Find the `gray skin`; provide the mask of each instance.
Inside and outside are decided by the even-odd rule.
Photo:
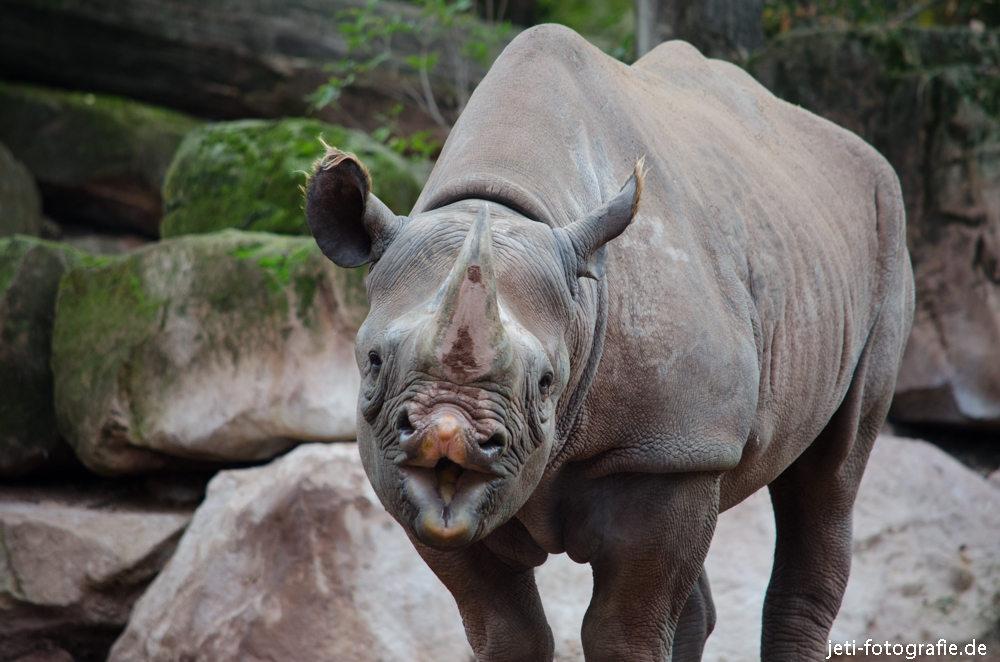
[[[307,213],[317,243],[334,262],[349,267],[372,263],[367,288],[372,310],[357,337],[357,361],[363,377],[358,412],[359,445],[366,470],[385,507],[405,527],[417,550],[454,595],[478,660],[552,660],[553,644],[534,581],[533,569],[558,552],[594,568],[594,593],[581,632],[586,660],[698,660],[716,618],[703,566],[719,513],[768,485],[778,525],[775,562],[764,608],[761,660],[820,660],[849,575],[852,506],[870,449],[887,412],[913,312],[913,288],[898,179],[886,162],[857,136],[775,98],[739,69],[704,57],[680,41],[662,45],[630,67],[608,58],[565,27],[541,26],[523,32],[505,51],[469,101],[410,217],[396,217],[371,194],[368,174],[354,156],[333,149],[318,163],[308,192]]]

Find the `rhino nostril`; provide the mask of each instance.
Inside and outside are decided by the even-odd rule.
[[[502,432],[497,432],[485,441],[479,444],[481,450],[488,454],[494,454],[498,455],[503,453],[506,448],[506,435]]]
[[[414,433],[414,428],[408,416],[408,412],[405,408],[401,409],[397,417],[396,425],[397,433],[402,438],[408,437]]]

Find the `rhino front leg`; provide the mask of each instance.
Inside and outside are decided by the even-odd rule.
[[[673,662],[683,662],[689,660],[700,660],[708,637],[713,630],[716,622],[716,613],[706,570],[703,566],[701,573],[684,606],[677,625],[673,645]]]
[[[719,482],[717,474],[698,473],[694,474],[635,474],[607,476],[601,480],[600,493],[594,502],[600,505],[590,516],[591,531],[595,529],[597,544],[589,559],[594,571],[594,594],[583,623],[582,641],[587,662],[634,660],[639,661],[699,660],[704,641],[692,646],[691,635],[702,636],[691,630],[692,622],[685,624],[684,644],[676,657],[672,655],[675,631],[690,595],[698,593],[688,616],[707,625],[701,593],[694,590],[714,532],[718,512]]]
[[[543,563],[547,554],[537,546],[517,520],[511,520],[482,541],[456,551],[439,551],[413,540],[416,549],[453,595],[460,611],[468,639],[479,662],[551,662],[554,654],[553,636],[546,620],[534,577],[534,568]]]

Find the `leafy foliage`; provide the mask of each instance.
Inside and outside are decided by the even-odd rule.
[[[398,118],[404,107],[403,103],[398,103],[386,113],[377,113],[376,117],[382,124],[371,133],[372,138],[384,144],[397,153],[408,157],[416,161],[420,161],[432,158],[438,153],[442,145],[440,141],[432,140],[432,130],[419,131],[409,136],[399,136],[398,125]]]
[[[396,14],[388,17],[374,11],[380,0],[367,0],[365,8],[353,8],[337,13],[338,27],[345,39],[349,50],[354,55],[327,66],[327,70],[334,74],[307,98],[314,109],[321,109],[337,102],[343,89],[355,83],[358,76],[380,65],[391,57],[392,37],[398,33],[411,32],[413,27]]]
[[[246,230],[309,235],[310,231],[302,209],[301,187],[314,162],[325,154],[325,148],[318,138],[359,155],[371,170],[375,195],[392,209],[402,214],[410,209],[420,192],[420,184],[407,162],[362,132],[309,119],[289,119],[278,121],[247,120],[209,124],[189,134],[181,144],[165,180],[163,194],[165,215],[160,227],[162,237],[211,232],[231,227]]]
[[[766,36],[772,37],[794,28],[837,27],[861,26],[882,24],[899,25],[911,23],[922,26],[942,25],[947,26],[968,25],[974,29],[1000,26],[1000,0],[765,0],[764,25]]]
[[[329,66],[333,75],[308,98],[313,108],[318,109],[337,102],[344,88],[360,82],[359,77],[387,62],[390,66],[390,75],[398,75],[398,61],[394,60],[393,36],[400,34],[412,35],[419,44],[420,52],[402,58],[402,62],[418,73],[420,89],[408,86],[412,99],[441,126],[450,126],[441,112],[430,79],[431,74],[444,57],[450,57],[454,78],[453,83],[461,111],[471,91],[470,62],[487,69],[498,54],[499,41],[509,29],[509,23],[494,21],[486,23],[476,22],[472,0],[417,0],[413,3],[422,9],[416,18],[404,18],[399,13],[388,15],[380,6],[381,0],[367,0],[365,7],[338,12],[338,28],[345,37],[351,55]],[[459,38],[459,45],[445,54],[433,48],[436,44],[453,42],[441,38],[448,35]],[[417,143],[426,138],[416,138]]]
[[[562,24],[589,38],[597,38],[600,47],[617,59],[629,62],[634,61],[635,18],[632,0],[538,0],[537,5],[539,23],[549,22]]]

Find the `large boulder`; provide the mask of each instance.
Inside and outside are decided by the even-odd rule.
[[[219,473],[209,485],[206,501],[199,507],[173,558],[136,605],[126,629],[111,651],[108,662],[171,662],[178,660],[229,662],[256,660],[366,662],[435,662],[439,660],[462,662],[473,659],[454,600],[416,553],[401,527],[383,510],[362,469],[356,444],[305,445],[265,467]]]
[[[995,551],[1000,548],[1000,471],[996,481],[986,480],[927,442],[882,435],[874,447],[855,508],[852,573],[840,613],[830,635],[834,643],[847,640],[900,643],[928,643],[944,637],[951,643],[990,642],[986,662],[1000,659],[993,647],[1000,620],[1000,564]],[[734,508],[721,514],[706,565],[719,619],[705,649],[704,662],[759,662],[762,609],[774,555],[775,525],[767,490],[762,490]],[[573,564],[565,555],[551,558],[535,573],[554,638],[557,662],[583,662],[580,630],[593,585],[589,566]]]
[[[356,444],[304,445],[266,467],[220,473],[209,486],[208,494],[169,564],[138,602],[126,630],[113,649],[109,662],[166,662],[178,659],[220,662],[261,659],[406,662],[443,660],[461,662],[473,660],[454,600],[419,557],[402,528],[384,511],[364,473]],[[555,640],[557,662],[583,661],[579,627],[592,590],[591,569],[564,556],[551,557],[535,574]]]
[[[303,660],[465,660],[470,655],[452,598],[421,561],[401,528],[384,512],[363,473],[355,444],[304,445],[266,467],[225,472],[217,476],[170,563],[137,604],[126,630],[113,649],[108,662],[152,662],[179,659],[230,661],[262,659]],[[946,638],[955,643],[981,638],[1000,622],[1000,563],[994,553],[1000,546],[1000,489],[926,442],[882,436],[874,448],[856,508],[852,578],[832,638],[917,643]],[[760,618],[774,550],[774,523],[766,490],[722,515],[706,565],[720,619],[703,658],[708,662],[749,662],[759,659]],[[550,558],[535,574],[554,640],[557,662],[583,662],[580,630],[592,588],[591,569],[560,556]]]
[[[31,173],[24,164],[19,162],[5,145],[0,141],[0,238],[17,234],[36,236],[40,234],[41,214],[41,200]]]
[[[145,494],[106,485],[80,488],[0,488],[0,662],[8,662],[33,653],[39,659],[67,659],[67,650],[78,660],[103,660],[114,639],[126,623],[134,602],[169,558],[194,508],[158,503]],[[47,651],[49,657],[38,657]]]
[[[860,134],[887,157],[900,176],[907,210],[908,238],[915,273],[917,302],[915,322],[899,376],[891,419],[906,423],[927,423],[1000,428],[1000,74],[1000,31],[959,29],[877,29],[849,31],[821,30],[788,33],[769,44],[750,66],[751,72],[778,96],[818,113]]]
[[[210,124],[188,135],[179,149],[167,175],[164,190],[165,215],[161,230],[164,237],[234,228],[245,230],[311,235],[303,210],[302,188],[314,162],[326,152],[323,142],[358,154],[372,173],[373,192],[398,214],[408,213],[417,199],[423,182],[416,179],[407,161],[362,132],[307,119],[290,119],[278,121],[249,120]]]
[[[84,255],[65,245],[22,236],[0,239],[0,477],[24,474],[38,467],[50,459],[54,460],[65,456],[65,447],[58,432],[53,401],[53,379],[50,363],[55,304],[60,279],[65,272],[80,262]]]
[[[363,271],[339,269],[322,255],[312,239],[231,230],[216,234],[188,236],[156,243],[123,256],[92,258],[67,274],[61,282],[56,309],[52,358],[58,426],[85,465],[103,474],[135,473],[202,462],[229,464],[265,460],[301,442],[354,439],[358,380],[353,341],[367,310]]]
[[[861,486],[854,514],[854,547],[850,581],[830,638],[835,642],[928,643],[944,638],[952,643],[981,642],[1000,626],[1000,506],[1000,488],[927,442],[883,435],[876,442]],[[774,523],[767,491],[762,491],[719,517],[717,532],[706,563],[718,612],[718,624],[706,647],[705,662],[750,662],[758,659],[761,611],[773,559]]]
[[[162,211],[161,186],[174,153],[184,136],[202,123],[182,114],[107,95],[67,92],[0,82],[0,139],[37,179],[46,204],[46,213],[54,218],[157,237]]]

